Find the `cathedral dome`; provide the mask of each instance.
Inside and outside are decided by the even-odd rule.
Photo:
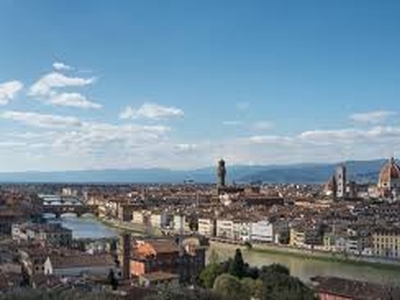
[[[387,164],[382,168],[379,177],[379,181],[378,183],[379,187],[384,188],[390,188],[392,184],[392,181],[398,181],[400,178],[400,168],[396,163],[394,159],[395,158],[391,158]]]

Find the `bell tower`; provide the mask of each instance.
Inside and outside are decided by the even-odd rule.
[[[222,158],[218,163],[217,171],[218,183],[217,181],[218,187],[225,187],[226,170],[225,163],[225,162]]]

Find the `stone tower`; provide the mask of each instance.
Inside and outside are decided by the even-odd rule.
[[[346,168],[344,164],[341,164],[341,165],[337,167],[335,177],[336,177],[337,191],[337,197],[338,199],[342,199],[346,197],[346,187],[347,183]]]
[[[222,158],[218,163],[217,172],[218,182],[217,182],[219,187],[225,187],[226,170],[225,163],[225,162]]]
[[[121,238],[122,240],[122,267],[122,273],[123,279],[127,280],[130,279],[130,261],[132,248],[131,239],[131,235],[129,234],[122,234]]]

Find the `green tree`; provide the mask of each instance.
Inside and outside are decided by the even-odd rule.
[[[178,286],[168,286],[149,296],[144,299],[147,300],[226,300],[222,298],[222,297],[211,290],[197,289],[191,290],[187,289],[183,289]]]
[[[229,274],[231,274],[231,275],[241,279],[242,278],[245,276],[246,267],[243,259],[242,254],[240,249],[236,249],[235,255],[233,261],[230,266],[229,269]]]
[[[263,266],[260,271],[261,275],[272,275],[272,277],[276,274],[281,274],[289,276],[290,274],[290,272],[288,268],[287,267],[280,264],[272,264],[268,266]]]
[[[263,283],[262,293],[261,298],[263,300],[273,300],[277,299],[288,300],[314,300],[315,298],[314,291],[308,287],[302,282],[297,278],[291,276],[282,272],[276,272],[277,269],[271,269],[270,272],[261,273],[261,279]]]
[[[261,279],[256,279],[256,280],[249,277],[246,277],[241,280],[241,281],[244,292],[247,295],[252,295],[250,296],[256,299],[261,299],[263,290],[263,283]]]
[[[223,274],[216,278],[214,285],[213,290],[224,298],[232,300],[250,300],[250,294],[246,294],[246,290],[242,285],[238,278],[233,276],[229,274]]]
[[[223,266],[220,264],[215,263],[211,263],[201,272],[199,277],[200,279],[200,284],[204,287],[210,289],[214,286],[215,281],[218,276],[224,273]]]

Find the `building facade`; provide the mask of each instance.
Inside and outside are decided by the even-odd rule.
[[[216,236],[220,238],[229,239],[234,239],[233,225],[233,221],[229,219],[217,219],[216,224]]]
[[[251,241],[260,242],[274,242],[274,240],[273,225],[266,220],[262,221],[256,222],[255,223],[251,223],[250,232],[250,239]]]
[[[198,233],[205,236],[211,237],[216,235],[216,222],[214,219],[210,218],[199,218],[198,221]]]
[[[343,165],[338,166],[335,173],[336,189],[336,196],[338,199],[342,199],[346,197],[346,193],[347,187],[346,189],[347,182],[346,169],[345,165],[341,164]]]
[[[374,255],[380,257],[396,259],[400,259],[400,230],[396,229],[392,229],[388,230],[384,229],[377,229],[372,235],[372,240],[374,252]]]

